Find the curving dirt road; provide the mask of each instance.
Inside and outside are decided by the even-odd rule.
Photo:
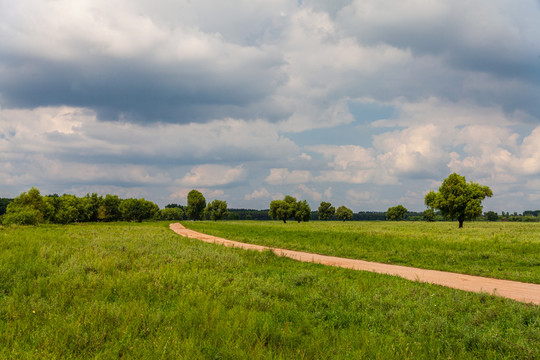
[[[317,263],[326,265],[398,276],[409,280],[430,283],[472,292],[482,292],[515,300],[526,303],[540,305],[540,285],[507,280],[502,280],[434,270],[430,270],[351,259],[316,254],[238,242],[200,233],[186,228],[179,223],[170,224],[170,229],[182,236],[231,247],[260,251],[270,250],[279,256],[285,256],[299,261]]]

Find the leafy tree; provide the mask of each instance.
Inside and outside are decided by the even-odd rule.
[[[322,201],[324,202],[321,202],[319,207],[318,210],[318,216],[319,220],[329,220],[333,218],[335,212],[335,208],[331,205],[331,203]]]
[[[431,209],[426,209],[423,213],[422,217],[424,221],[432,222],[435,221],[435,212],[434,210],[430,208]]]
[[[167,208],[167,206],[165,209],[161,209],[159,213],[159,218],[162,220],[181,220],[183,219],[184,213],[179,207],[171,207]]]
[[[296,202],[296,206],[294,210],[294,219],[300,223],[302,221],[307,222],[310,220],[311,216],[311,209],[309,205],[306,200],[304,200],[297,203]]]
[[[67,194],[63,194],[62,196],[56,199],[58,206],[55,213],[54,220],[55,223],[66,224],[71,223],[77,221],[84,221],[86,217],[85,212],[83,201],[74,195]]]
[[[290,217],[290,207],[288,203],[282,200],[274,200],[270,202],[269,216],[273,219],[281,220],[285,223]]]
[[[7,225],[11,224],[32,225],[42,223],[45,219],[44,214],[48,212],[49,206],[41,195],[39,190],[33,186],[27,193],[23,192],[9,203],[6,209],[6,213],[2,223]]]
[[[440,210],[443,216],[449,219],[453,220],[457,219],[459,223],[459,228],[462,228],[464,220],[473,220],[482,214],[482,208],[481,204],[484,199],[493,195],[492,190],[487,186],[483,186],[472,182],[467,183],[465,177],[454,172],[445,179],[440,187],[438,192],[430,191],[425,197],[425,204],[431,208]]]
[[[44,197],[43,198],[46,204],[44,214],[44,219],[46,222],[55,223],[56,221],[56,215],[60,208],[61,204],[60,196],[58,194],[54,194],[52,195],[48,195]]]
[[[103,197],[98,195],[97,193],[92,193],[91,195],[87,193],[84,199],[85,215],[86,219],[85,221],[95,222],[98,221],[99,209],[103,202]]]
[[[187,200],[187,210],[186,212],[189,219],[194,220],[202,220],[204,216],[204,211],[206,207],[206,201],[202,193],[194,189],[188,193]]]
[[[353,218],[353,214],[352,210],[344,206],[340,206],[337,210],[335,215],[336,215],[337,218],[343,221],[347,220],[351,220]]]
[[[296,199],[290,195],[286,195],[283,200],[275,200],[270,203],[269,216],[273,219],[282,220],[285,224],[288,219],[293,218],[296,211]]]
[[[140,222],[145,219],[149,219],[154,218],[156,214],[159,210],[159,208],[154,202],[148,201],[144,199],[135,199],[132,198],[124,200],[120,203],[119,209],[122,215],[122,218],[126,221],[135,221]]]
[[[220,220],[228,216],[227,204],[226,201],[218,200],[216,199],[207,205],[205,212],[210,218],[211,220],[215,221]]]
[[[497,213],[493,211],[489,211],[485,214],[488,221],[497,221],[499,217]]]
[[[387,220],[400,220],[404,218],[407,212],[407,209],[402,205],[398,205],[394,207],[391,207],[387,210],[386,215]]]
[[[297,202],[296,198],[289,195],[286,195],[283,200],[275,200],[270,203],[270,209],[268,213],[272,219],[282,220],[285,224],[288,219],[293,218],[298,222],[305,221],[309,221],[311,217],[311,210],[309,205],[306,200],[301,201]]]
[[[98,220],[107,222],[120,220],[122,215],[120,209],[120,205],[122,201],[117,195],[113,195],[107,194],[102,200],[102,202],[98,209]]]
[[[25,208],[23,207],[14,212],[10,212],[3,215],[2,220],[2,225],[36,225],[43,220],[42,214],[38,211],[32,208]]]

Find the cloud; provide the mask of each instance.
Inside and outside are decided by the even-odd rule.
[[[264,188],[254,190],[251,194],[246,194],[244,197],[245,200],[262,199],[270,198],[271,196],[271,194]]]
[[[187,197],[189,193],[194,188],[169,188],[170,192],[167,198],[165,199],[168,203],[173,202],[185,205],[187,204]],[[225,192],[223,190],[219,189],[197,188],[196,190],[200,191],[206,199],[207,203],[217,198],[224,199],[222,198],[227,197]]]
[[[445,146],[452,129],[444,129],[433,124],[427,124],[420,126],[410,127],[400,131],[389,132],[374,136],[373,144],[380,154],[377,158],[388,171],[390,175],[403,175],[416,178],[428,178],[439,177],[447,172],[447,164],[449,160],[449,156]]]
[[[186,186],[195,186],[208,187],[229,185],[232,183],[243,182],[248,174],[243,165],[235,167],[220,165],[205,164],[194,167],[179,181],[180,184]]]
[[[347,191],[347,198],[350,202],[355,203],[360,203],[369,201],[372,197],[372,194],[366,191],[360,191],[352,190],[352,189]]]
[[[176,123],[205,122],[224,117],[256,117],[258,103],[269,96],[286,77],[279,68],[283,61],[280,54],[271,47],[256,47],[230,42],[218,33],[198,30],[196,24],[166,23],[148,13],[139,13],[137,7],[122,2],[113,4],[103,1],[74,3],[67,1],[49,2],[23,1],[2,15],[3,29],[0,44],[0,87],[4,106],[32,108],[62,104],[74,107],[82,107],[95,110],[101,120],[124,120],[140,122],[166,121]]]
[[[0,109],[0,148],[9,156],[16,156],[21,153],[52,154],[57,157],[79,162],[122,163],[155,162],[182,164],[189,164],[195,161],[206,162],[240,161],[245,160],[281,158],[289,154],[299,153],[299,147],[288,139],[279,134],[274,125],[261,121],[250,122],[234,119],[225,119],[205,124],[162,124],[152,127],[122,122],[98,122],[94,113],[80,108],[70,108],[66,107],[54,108],[50,107],[31,110],[20,110]]]
[[[322,194],[314,189],[308,187],[304,184],[300,184],[298,187],[298,191],[299,190],[306,196],[311,200],[319,202],[322,198]]]
[[[506,128],[470,126],[460,131],[459,138],[465,144],[464,149],[467,155],[462,158],[457,154],[453,155],[450,167],[456,171],[464,171],[479,176],[488,178],[499,183],[517,183],[519,177],[540,175],[540,156],[537,150],[540,145],[540,126],[533,129],[530,134],[524,137],[520,145],[520,135]]]
[[[314,181],[324,183],[341,182],[355,184],[369,183],[388,184],[395,184],[397,179],[389,174],[388,170],[384,168],[377,158],[373,149],[367,149],[363,147],[354,145],[333,146],[325,145],[309,147],[310,150],[322,154],[324,158],[330,160],[328,164],[329,170],[321,170],[318,176],[315,177]]]
[[[269,184],[275,185],[290,184],[296,184],[305,183],[310,181],[312,177],[311,173],[309,171],[301,170],[296,170],[290,171],[285,168],[270,168],[270,174],[264,181]]]
[[[332,187],[330,187],[326,189],[323,194],[326,199],[331,199],[332,197]]]

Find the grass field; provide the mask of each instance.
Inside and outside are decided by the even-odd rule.
[[[277,257],[269,252],[261,253],[228,248],[180,237],[168,230],[168,223],[119,223],[9,228],[0,228],[0,358],[25,359],[107,359],[130,358],[183,359],[404,359],[531,359],[540,357],[540,307],[520,303],[483,294],[475,294],[383,275],[304,263]]]
[[[430,223],[424,222],[315,222],[303,223],[289,222],[285,224],[280,222],[233,221],[235,222],[182,222],[186,227],[198,231],[234,240],[270,246],[372,261],[440,270],[540,284],[540,223],[466,222],[464,229],[458,229],[457,223],[445,222]]]

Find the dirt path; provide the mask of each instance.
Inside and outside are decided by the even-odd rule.
[[[299,261],[317,263],[326,265],[398,276],[409,280],[436,284],[457,289],[474,292],[483,292],[494,295],[508,298],[522,302],[540,305],[540,285],[507,280],[502,280],[434,270],[430,270],[351,259],[316,254],[238,242],[200,233],[186,228],[179,223],[170,224],[170,229],[184,237],[193,238],[207,242],[238,248],[260,251],[270,250],[279,256],[285,256]]]

